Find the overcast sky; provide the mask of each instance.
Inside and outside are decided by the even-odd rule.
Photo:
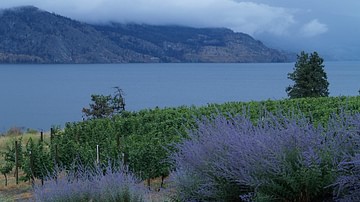
[[[5,8],[24,5],[33,5],[42,9],[75,19],[91,23],[104,23],[111,21],[125,23],[142,23],[160,25],[182,25],[198,27],[226,27],[238,32],[244,32],[272,47],[286,50],[297,51],[303,50],[308,51],[317,51],[325,57],[343,59],[360,59],[360,17],[360,0],[300,0],[296,1],[290,0],[253,0],[249,1],[235,0],[0,0],[0,7]]]

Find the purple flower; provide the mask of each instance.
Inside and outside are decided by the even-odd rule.
[[[332,198],[332,188],[328,186],[335,182],[337,176],[336,167],[345,155],[359,150],[359,142],[352,142],[359,133],[359,114],[353,115],[343,113],[332,116],[327,127],[315,126],[307,119],[300,115],[290,113],[286,116],[280,113],[274,114],[265,112],[263,117],[254,125],[245,113],[234,116],[228,115],[227,117],[220,115],[208,119],[204,118],[197,123],[197,129],[189,132],[188,139],[177,145],[177,153],[170,158],[174,161],[173,183],[177,191],[177,196],[180,201],[234,201],[251,196],[258,199],[262,198],[292,201],[310,201],[328,197]]]
[[[145,195],[147,192],[146,188],[141,184],[139,180],[124,167],[115,168],[109,163],[106,167],[102,166],[96,166],[93,168],[78,165],[76,171],[74,170],[68,171],[60,169],[56,170],[55,175],[49,175],[48,179],[45,182],[44,186],[38,185],[34,186],[34,194],[36,201],[135,201],[133,202],[141,201],[145,201]]]

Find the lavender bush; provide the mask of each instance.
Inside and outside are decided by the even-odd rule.
[[[345,201],[343,202],[352,201],[360,201],[360,153],[358,153],[348,161],[345,161],[341,163],[339,169],[342,174],[339,177],[336,182],[335,187],[335,193],[337,197],[338,201]]]
[[[344,155],[338,167],[339,176],[334,184],[335,188],[334,193],[338,201],[360,201],[360,114],[357,114],[349,118],[348,116],[346,120],[341,120],[348,123],[348,127],[351,135],[351,139],[346,139],[342,138],[336,142],[344,142],[341,144],[347,147],[352,149]]]
[[[352,142],[355,136],[359,134],[359,122],[348,120],[354,120],[354,116],[347,115],[343,113],[332,117],[326,129],[320,126],[315,127],[305,118],[301,116],[264,113],[264,117],[255,124],[244,114],[227,118],[221,115],[208,119],[204,119],[198,122],[198,129],[189,133],[190,138],[177,146],[178,152],[171,157],[177,170],[173,174],[173,183],[177,192],[176,199],[180,201],[314,201],[332,197],[332,185],[338,177],[336,168],[345,155],[358,151],[359,144]]]
[[[54,175],[50,175],[45,182],[44,186],[38,185],[34,186],[34,192],[35,200],[43,202],[49,201],[54,202],[59,202],[64,201],[69,202],[73,201],[76,202],[80,201],[118,202],[140,202],[146,200],[145,195],[147,191],[145,187],[140,184],[138,179],[124,168],[115,169],[109,162],[109,165],[105,167],[101,166],[95,166],[95,168],[86,167],[81,165],[76,167],[76,170],[66,171],[58,169]]]

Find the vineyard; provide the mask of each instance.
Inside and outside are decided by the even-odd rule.
[[[266,117],[266,112],[271,112],[276,115],[280,113],[290,117],[302,116],[315,126],[320,124],[326,127],[330,116],[342,113],[355,113],[360,112],[360,96],[352,97],[305,98],[297,99],[288,99],[276,101],[272,100],[257,102],[232,102],[221,104],[212,104],[201,107],[187,106],[159,109],[160,108],[142,110],[137,112],[125,112],[111,118],[97,119],[71,123],[67,123],[64,129],[52,129],[50,141],[35,140],[30,139],[26,143],[19,139],[11,143],[3,154],[6,163],[1,168],[2,173],[8,173],[15,169],[20,169],[26,174],[20,179],[27,181],[37,179],[43,180],[48,173],[58,166],[70,170],[76,161],[84,165],[106,164],[110,162],[121,162],[128,166],[129,170],[142,180],[168,176],[173,169],[174,163],[168,159],[178,149],[175,145],[189,139],[189,131],[197,130],[199,120],[210,119],[220,114],[226,117],[232,117],[238,114],[246,114],[251,121],[255,124]]]

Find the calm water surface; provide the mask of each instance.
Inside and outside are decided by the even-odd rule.
[[[119,86],[125,91],[126,109],[130,111],[156,107],[170,107],[184,105],[194,105],[199,106],[211,103],[222,103],[232,101],[244,101],[286,98],[285,88],[292,83],[287,78],[287,73],[293,71],[294,63],[250,64],[185,64],[125,64],[63,65],[0,65],[0,87],[1,91],[0,108],[0,132],[4,132],[10,127],[15,126],[46,130],[53,125],[64,125],[65,122],[81,120],[81,109],[89,104],[91,94],[110,94],[114,92],[113,86]],[[357,95],[360,87],[360,62],[328,62],[325,67],[330,85],[330,96],[347,95]]]

